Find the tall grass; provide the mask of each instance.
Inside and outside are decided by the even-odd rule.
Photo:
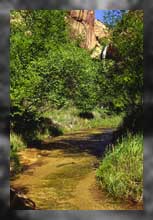
[[[125,136],[117,142],[115,147],[111,150],[107,150],[105,156],[102,160],[100,166],[97,171],[97,176],[100,181],[102,187],[104,187],[113,197],[123,199],[129,199],[136,202],[142,202],[143,180],[143,134],[138,134],[133,136],[129,133],[126,138]]]
[[[21,171],[22,167],[21,166],[17,152],[25,148],[26,146],[21,136],[17,134],[16,134],[13,132],[11,132],[10,137],[10,143],[11,147],[10,152],[10,166],[11,176],[13,176]]]
[[[59,110],[52,109],[54,110],[50,111],[44,113],[44,117],[48,117],[50,118],[56,123],[60,126],[64,133],[82,130],[84,129],[97,128],[99,127],[104,128],[114,128],[118,126],[122,121],[123,116],[121,115],[111,115],[113,116],[107,115],[107,113],[104,109],[100,109],[96,108],[93,112],[93,119],[88,119],[80,118],[79,115],[79,111],[74,107],[70,107],[68,108],[63,108]]]
[[[11,132],[10,135],[10,141],[11,147],[11,151],[13,151],[17,152],[17,151],[25,148],[25,142],[23,140],[22,136],[13,132]]]

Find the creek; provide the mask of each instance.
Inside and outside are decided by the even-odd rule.
[[[99,128],[97,129],[90,129],[53,138],[49,138],[44,141],[36,148],[28,148],[19,152],[20,160],[24,170],[15,178],[11,180],[11,186],[18,190],[19,192],[23,193],[29,198],[35,202],[37,209],[42,210],[139,210],[144,208],[125,201],[118,201],[111,198],[106,192],[102,190],[96,178],[96,170],[105,151],[106,146],[112,141],[113,129],[107,129]]]

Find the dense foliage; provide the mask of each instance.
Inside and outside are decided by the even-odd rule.
[[[104,100],[105,104],[109,106],[109,108],[118,112],[121,111],[125,111],[129,115],[133,113],[142,114],[142,105],[143,83],[143,13],[140,9],[136,11],[130,11],[124,14],[121,20],[116,24],[112,30],[112,34],[111,39],[115,48],[118,52],[118,56],[115,61],[105,61],[105,68],[103,67],[101,71],[103,73],[104,79],[101,88],[101,93],[106,95]],[[133,119],[137,116],[133,115]]]
[[[78,47],[75,42],[70,42],[68,35],[68,28],[65,21],[66,12],[62,11],[35,10],[33,11],[12,11],[11,40],[10,39],[11,47],[10,57],[11,61],[10,65],[11,69],[11,116],[13,117],[18,114],[22,115],[26,112],[38,112],[37,109],[41,112],[41,108],[47,105],[51,107],[60,108],[68,102],[70,101],[82,111],[86,111],[91,110],[95,106],[96,94],[95,84],[96,80],[96,67],[88,54],[85,50]]]
[[[118,10],[106,12],[106,22],[110,28],[110,39],[101,39],[101,44],[104,46],[111,42],[116,50],[116,55],[113,59],[99,60],[91,59],[89,52],[79,47],[79,43],[80,39],[74,40],[70,39],[69,34],[69,28],[66,17],[67,12],[62,10],[20,10],[11,12],[10,60],[10,81],[11,85],[10,89],[11,107],[11,158],[15,167],[19,167],[19,161],[16,152],[25,145],[30,143],[38,136],[47,131],[47,135],[58,135],[62,133],[61,127],[65,131],[81,129],[81,125],[85,128],[98,127],[118,126],[120,120],[119,113],[124,113],[125,117],[124,122],[121,128],[124,133],[127,129],[132,131],[138,131],[142,130],[142,103],[143,81],[143,12],[139,10],[126,12]],[[106,158],[100,166],[98,173],[98,178],[103,182],[110,193],[116,196],[129,198],[129,196],[137,201],[141,199],[142,193],[142,134],[133,137],[130,133],[127,138],[120,139],[114,152],[110,151],[106,154]],[[84,120],[85,115],[90,115],[93,120]],[[137,168],[136,172],[132,173],[136,166]],[[75,115],[72,113],[75,108]],[[114,116],[117,112],[118,116]]]
[[[95,61],[90,58],[90,54],[86,50],[79,47],[77,42],[69,38],[69,27],[65,18],[67,12],[56,10],[21,10],[11,12],[10,62],[11,78],[10,96],[11,98],[11,126],[21,133],[30,132],[31,137],[35,135],[34,131],[40,128],[42,121],[40,118],[45,109],[58,109],[72,105],[78,108],[80,112],[88,112],[93,110],[98,107],[103,107],[111,114],[122,112],[126,112],[126,116],[125,126],[130,127],[131,131],[135,127],[142,127],[142,102],[143,80],[143,12],[139,10],[126,13],[123,11],[107,11],[110,22],[116,19],[112,27],[108,41],[112,41],[113,45],[117,51],[117,55],[114,60]],[[29,131],[29,125],[33,128]],[[129,126],[126,125],[129,120]],[[22,125],[19,120],[23,121]]]
[[[139,10],[137,11],[131,11],[123,16],[123,18],[114,29],[113,34],[113,38],[114,46],[115,44],[118,49],[121,57],[121,60],[119,64],[118,62],[118,75],[114,78],[119,85],[119,89],[117,94],[120,99],[120,106],[122,101],[126,109],[129,105],[130,105],[134,106],[143,104],[142,103],[143,85],[143,12]],[[122,99],[121,96],[121,90],[122,92]]]
[[[95,106],[103,104],[111,110],[124,111],[142,104],[143,78],[143,15],[142,11],[130,11],[127,13],[120,12],[122,17],[112,29],[112,33],[111,40],[118,51],[119,57],[117,62],[106,60],[104,65],[100,62],[94,62],[86,51],[80,48],[68,38],[68,27],[65,20],[66,11],[35,10],[31,11],[12,11],[11,40],[10,64],[11,70],[11,112],[13,117],[16,114],[23,114],[23,112],[35,111],[42,106],[47,105],[57,108],[59,108],[71,101],[75,105],[82,111],[91,111]],[[118,12],[114,12],[116,17]]]
[[[11,86],[10,90],[11,98],[11,112],[13,117],[15,113],[16,114],[22,114],[26,111],[36,111],[42,104],[44,93],[43,88],[39,85],[42,84],[42,75],[39,73],[31,71],[31,67],[36,60],[41,57],[45,57],[48,50],[48,45],[52,44],[53,38],[56,42],[63,39],[63,43],[67,40],[66,30],[66,26],[64,20],[65,12],[38,10],[40,11],[12,11],[12,19],[10,45],[11,43],[10,57],[11,61],[10,65],[11,73]]]
[[[96,81],[95,75],[96,69],[92,61],[86,51],[77,47],[73,44],[57,45],[53,44],[51,49],[45,57],[41,57],[31,62],[28,68],[28,72],[31,72],[32,74],[41,76],[41,81],[39,89],[41,90],[38,94],[44,94],[43,101],[45,101],[53,108],[60,108],[67,104],[68,101],[72,103],[82,110],[91,110],[95,104],[96,95],[95,88],[95,79]]]

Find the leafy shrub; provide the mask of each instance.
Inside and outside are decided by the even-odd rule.
[[[88,52],[78,47],[76,41],[72,42],[68,37],[68,27],[65,20],[66,11],[35,10],[31,11],[25,10],[19,11],[12,11],[10,15],[14,18],[11,21],[11,35],[10,40],[11,48],[10,53],[11,85],[10,89],[11,103],[11,119],[16,121],[16,116],[23,116],[29,112],[38,118],[44,110],[43,106],[49,106],[56,108],[61,108],[69,101],[76,105],[81,111],[89,111],[96,105],[96,92],[95,88],[96,74],[96,69],[93,61],[92,61]]]
[[[41,99],[52,107],[56,108],[60,108],[64,106],[67,101],[68,100],[78,107],[79,109],[88,111],[94,107],[95,103],[96,90],[95,89],[96,74],[95,73],[96,69],[93,62],[90,57],[88,53],[83,49],[77,47],[72,42],[71,44],[59,45],[54,44],[50,45],[50,49],[46,57],[42,57],[30,63],[28,68],[28,72],[36,75],[38,74],[42,79],[38,89],[40,89],[39,93],[43,98]]]
[[[49,46],[52,41],[56,42],[62,41],[64,44],[67,40],[67,35],[66,26],[64,18],[66,12],[64,11],[52,10],[54,11],[46,10],[22,10],[18,11],[11,11],[11,23],[10,46],[10,65],[11,85],[10,89],[11,107],[11,117],[13,118],[17,115],[21,115],[25,112],[36,112],[39,107],[42,106],[43,95],[44,96],[42,84],[42,76],[36,72],[31,71],[32,61],[36,60],[40,57],[46,55]]]

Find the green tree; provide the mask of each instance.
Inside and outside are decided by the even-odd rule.
[[[82,111],[87,111],[92,109],[96,103],[96,94],[95,83],[96,71],[94,63],[91,59],[88,52],[78,46],[77,41],[73,41],[69,39],[69,29],[65,17],[67,12],[58,10],[21,10],[19,11],[11,11],[11,34],[10,41],[11,47],[10,52],[11,86],[10,90],[11,96],[11,114],[12,118],[18,115],[24,115],[26,111],[36,114],[40,114],[46,104],[54,108],[60,108],[68,102],[70,101]]]
[[[130,11],[127,13],[125,13],[121,20],[114,27],[112,33],[112,40],[113,44],[117,49],[119,53],[119,59],[114,66],[109,67],[111,61],[105,61],[108,63],[107,70],[104,75],[105,79],[102,86],[102,92],[105,87],[105,96],[107,100],[111,100],[106,104],[110,104],[113,109],[120,111],[126,111],[128,115],[133,113],[133,121],[137,116],[140,120],[140,114],[142,117],[142,105],[143,83],[143,11],[139,10],[134,11]]]
[[[122,64],[118,63],[119,72],[116,77],[121,89],[120,88],[120,92],[122,91],[124,101],[125,100],[127,100],[127,103],[125,103],[125,107],[140,105],[142,104],[143,84],[143,11],[139,10],[135,10],[137,11],[130,11],[126,14],[123,17],[123,18],[118,24],[115,28],[113,32],[113,40],[114,44],[118,49],[122,60]]]
[[[67,32],[65,20],[65,11],[52,10],[22,10],[18,11],[11,11],[11,25],[10,48],[10,65],[11,85],[10,89],[11,99],[11,115],[13,116],[16,114],[23,114],[24,111],[36,111],[38,107],[42,104],[42,99],[44,95],[43,88],[39,85],[42,85],[43,77],[40,73],[30,71],[30,65],[36,60],[40,57],[44,57],[50,49],[50,45],[58,43],[58,44],[67,42]]]
[[[83,49],[78,47],[73,43],[68,43],[70,44],[58,45],[56,44],[52,45],[52,49],[50,50],[45,58],[43,57],[39,58],[32,62],[29,66],[28,71],[32,73],[41,75],[43,79],[40,87],[43,91],[44,96],[43,97],[43,101],[48,102],[46,103],[54,108],[59,108],[66,104],[69,101],[78,107],[81,111],[85,111],[92,110],[95,105],[96,89],[95,85],[96,77],[96,68],[88,53]]]

